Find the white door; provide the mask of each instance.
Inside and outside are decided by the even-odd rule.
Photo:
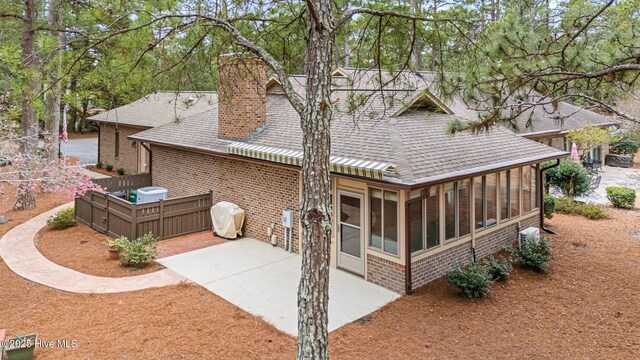
[[[339,203],[338,234],[338,267],[359,275],[364,275],[364,258],[365,254],[364,241],[364,196],[361,194],[339,191]]]

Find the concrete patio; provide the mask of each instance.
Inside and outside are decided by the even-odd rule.
[[[246,311],[262,318],[280,330],[294,336],[297,336],[297,288],[301,272],[301,256],[273,247],[269,244],[253,239],[247,238],[165,258],[158,260],[161,264],[209,290]],[[346,324],[363,317],[399,297],[396,293],[339,270],[330,268],[329,332]]]
[[[635,190],[640,189],[640,170],[631,168],[623,168],[607,166],[603,166],[599,174],[601,175],[601,181],[599,187],[590,194],[575,198],[576,201],[595,203],[604,205],[609,203],[606,193],[606,188],[612,186],[622,186],[631,188]]]

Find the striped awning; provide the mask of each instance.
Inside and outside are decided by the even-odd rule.
[[[254,145],[243,143],[232,143],[227,146],[228,153],[241,156],[279,163],[297,166],[302,166],[303,151],[289,150],[272,147]],[[330,172],[352,175],[377,179],[382,179],[387,173],[387,175],[396,173],[396,167],[392,164],[334,156],[330,156]]]

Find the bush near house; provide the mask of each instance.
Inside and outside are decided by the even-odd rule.
[[[491,277],[492,281],[499,281],[507,279],[511,272],[513,268],[511,260],[507,258],[496,258],[492,256],[485,260],[485,265]]]
[[[536,271],[541,272],[548,270],[549,262],[552,257],[552,251],[547,241],[543,236],[538,239],[530,237],[523,241],[520,249],[514,248],[508,248],[507,251],[516,258],[519,263]]]
[[[628,132],[621,138],[611,144],[610,148],[610,152],[614,154],[627,155],[633,155],[639,151],[640,147],[640,139],[638,139],[632,134]]]
[[[624,208],[631,209],[635,206],[636,195],[635,191],[631,188],[618,186],[606,187],[607,197],[614,207],[619,208]]]
[[[116,170],[118,175],[124,175],[125,173],[125,172],[124,168],[119,168]]]
[[[548,194],[544,194],[544,214],[546,218],[551,219],[555,210],[555,198]]]
[[[120,262],[121,266],[139,268],[144,267],[148,262],[156,257],[158,253],[157,246],[157,241],[150,232],[134,240],[130,240],[126,237],[122,236],[119,237],[112,243],[118,251],[120,256]]]
[[[103,163],[99,161],[99,162],[96,163],[96,168],[98,169],[102,169],[104,168],[104,164]]]
[[[105,167],[106,170],[110,172],[113,171],[113,165],[107,164]]]
[[[457,265],[454,269],[447,273],[447,279],[449,283],[459,288],[466,297],[471,298],[478,298],[488,296],[491,292],[489,288],[490,284],[492,283],[491,276],[487,268],[476,262],[474,262],[465,267]]]
[[[595,220],[600,219],[605,219],[610,217],[610,214],[602,206],[595,204],[584,203],[576,202],[571,198],[564,197],[555,200],[555,212],[564,214],[569,215],[576,215],[583,216],[589,219]]]
[[[586,169],[572,161],[571,159],[563,159],[558,166],[550,169],[546,172],[549,185],[552,185],[558,187],[566,197],[573,197],[581,195],[590,190],[591,180]]]
[[[74,208],[68,208],[59,211],[54,215],[47,220],[47,224],[50,229],[57,230],[62,230],[75,225],[76,224],[75,217]]]

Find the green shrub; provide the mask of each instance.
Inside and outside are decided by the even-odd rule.
[[[491,282],[491,276],[486,268],[478,263],[474,262],[465,267],[457,266],[452,270],[447,273],[447,279],[449,283],[459,288],[466,297],[471,298],[478,298],[488,296],[491,292],[489,288]]]
[[[544,194],[544,214],[546,218],[551,219],[555,210],[555,198],[548,194]]]
[[[140,237],[135,240],[131,241],[126,237],[122,236],[115,239],[114,243],[109,243],[109,245],[114,245],[118,251],[120,256],[120,262],[121,266],[139,268],[144,267],[148,262],[156,257],[158,253],[156,240],[150,232]]]
[[[627,135],[615,142],[611,144],[610,152],[614,154],[629,155],[635,154],[640,148],[640,141],[633,137]]]
[[[119,175],[123,175],[125,174],[125,170],[122,168],[118,168],[117,170],[117,174]]]
[[[99,162],[96,163],[96,167],[97,169],[101,169],[105,166],[104,165],[103,163],[99,161]]]
[[[551,185],[558,187],[566,197],[573,197],[581,195],[585,193],[589,190],[591,183],[587,170],[570,159],[562,159],[559,166],[552,168],[546,171],[548,182]]]
[[[113,171],[113,165],[109,164],[108,163],[105,167],[106,170],[110,172]]]
[[[609,218],[610,216],[608,212],[602,206],[595,204],[584,203],[576,202],[573,199],[564,197],[566,198],[560,198],[555,200],[555,212],[570,215],[576,215],[585,217],[593,220]]]
[[[76,224],[75,217],[74,208],[68,208],[59,211],[48,219],[47,222],[48,227],[54,230],[62,230],[75,225]]]
[[[519,263],[536,271],[545,271],[548,269],[549,263],[552,257],[552,252],[547,240],[543,237],[536,239],[532,237],[528,237],[523,241],[520,249],[512,248],[508,248],[507,251],[512,255],[516,257]]]
[[[635,204],[636,194],[634,190],[627,187],[614,186],[606,188],[607,197],[614,207],[619,208],[627,208],[632,209]]]
[[[500,281],[506,279],[509,275],[513,268],[511,260],[506,258],[496,258],[492,256],[485,260],[485,265],[491,277],[492,281]]]

